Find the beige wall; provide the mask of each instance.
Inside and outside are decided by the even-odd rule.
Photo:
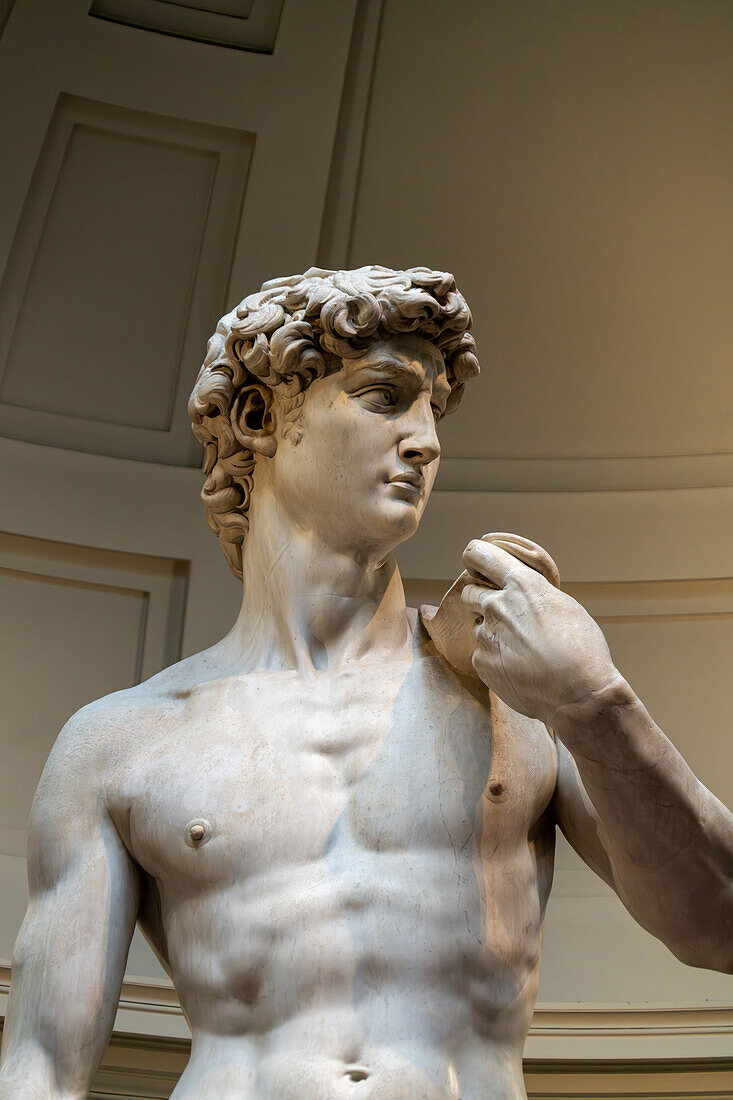
[[[24,821],[40,767],[59,725],[83,701],[126,684],[215,639],[234,617],[238,595],[197,503],[200,476],[185,417],[185,400],[209,333],[220,313],[270,275],[322,265],[427,264],[454,270],[474,310],[483,373],[459,413],[445,424],[445,457],[425,527],[401,557],[413,598],[432,598],[456,575],[464,542],[490,529],[516,530],[548,545],[571,589],[603,622],[619,665],[706,783],[732,803],[730,655],[733,630],[733,399],[729,358],[733,342],[731,213],[733,7],[725,0],[454,0],[285,0],[253,0],[251,19],[232,22],[213,0],[191,39],[90,16],[88,0],[17,0],[0,43],[0,144],[5,165],[0,225],[0,459],[5,474],[0,497],[0,614],[6,641],[0,818],[0,959],[8,960],[24,904]],[[733,990],[730,979],[683,967],[632,922],[614,896],[562,846],[547,927],[539,1010],[527,1052],[533,1059],[721,1058],[733,1049]],[[135,941],[120,1028],[179,1038],[186,1033],[148,948]],[[204,44],[196,36],[248,43],[259,50]],[[121,0],[104,9],[124,18]]]

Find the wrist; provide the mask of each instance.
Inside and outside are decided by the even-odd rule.
[[[582,695],[555,708],[548,723],[561,736],[564,729],[578,729],[595,726],[600,722],[608,719],[614,710],[632,705],[638,701],[636,694],[618,670],[614,669],[612,674],[598,688],[591,688]]]

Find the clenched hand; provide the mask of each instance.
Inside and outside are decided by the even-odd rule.
[[[584,703],[620,678],[601,629],[577,601],[559,589],[559,574],[551,557],[540,547],[519,536],[493,533],[470,542],[462,557],[469,575],[460,599],[475,614],[473,666],[482,681],[512,709],[551,725],[555,714],[563,708]]]

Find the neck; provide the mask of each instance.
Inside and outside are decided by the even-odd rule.
[[[239,617],[227,640],[234,663],[248,671],[258,668],[279,669],[289,668],[312,672],[380,656],[393,656],[410,646],[411,632],[399,570],[392,555],[379,559],[373,551],[361,555],[331,547],[311,529],[294,525],[270,494],[264,493],[258,498],[253,494],[250,528],[243,549],[243,600]]]

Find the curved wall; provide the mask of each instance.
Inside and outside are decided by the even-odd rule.
[[[0,811],[0,956],[7,960],[24,905],[24,816],[45,754],[59,726],[76,706],[215,640],[237,613],[237,591],[198,505],[199,455],[189,436],[184,402],[217,316],[271,275],[312,265],[428,264],[453,270],[473,307],[483,371],[458,413],[445,423],[443,467],[423,528],[400,558],[412,597],[431,599],[457,574],[464,543],[487,530],[518,530],[549,547],[568,585],[603,622],[621,668],[704,781],[731,803],[729,650],[733,641],[733,435],[730,189],[733,131],[729,124],[733,11],[728,3],[679,0],[535,0],[522,4],[396,0],[253,1],[248,19],[212,2],[204,30],[152,27],[146,3],[16,0],[0,43],[0,139],[6,166],[0,222],[0,451],[4,472],[0,556],[4,638],[12,638],[14,665],[4,665],[10,719],[2,731],[5,774]],[[632,922],[614,896],[562,846],[549,916],[538,1017],[527,1051],[535,1058],[721,1057],[730,1052],[733,1006],[730,979],[683,967]],[[185,1025],[157,988],[161,973],[144,944],[135,941],[121,1029],[181,1035]],[[141,1010],[139,989],[162,1010]]]

